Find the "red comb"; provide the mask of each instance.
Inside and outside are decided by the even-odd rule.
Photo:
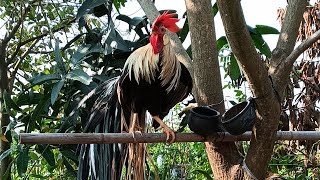
[[[161,15],[157,17],[152,26],[152,30],[155,26],[159,26],[161,25],[165,26],[168,30],[172,32],[176,32],[180,31],[180,29],[176,24],[179,20],[178,18],[174,18],[175,14],[176,15],[175,13],[169,14],[168,15],[169,11],[167,11],[165,12]]]

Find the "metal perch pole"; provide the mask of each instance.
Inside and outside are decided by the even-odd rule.
[[[97,144],[120,143],[161,143],[166,142],[166,135],[162,133],[135,133],[134,138],[132,133],[20,133],[19,140],[21,144]],[[215,135],[205,137],[192,133],[177,133],[175,142],[200,142],[217,141],[221,142],[232,141],[249,141],[252,136],[252,132],[247,132],[243,134],[238,136],[234,136],[228,133],[224,132],[220,132]],[[320,140],[320,132],[316,131],[277,131],[277,140]]]

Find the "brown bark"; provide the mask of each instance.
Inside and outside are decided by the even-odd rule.
[[[4,112],[4,105],[3,94],[5,90],[8,91],[9,89],[9,82],[7,74],[7,64],[5,61],[5,46],[0,39],[0,122],[1,132],[1,136],[3,136],[7,126],[10,122],[8,114]],[[1,177],[8,171],[7,173],[9,174],[9,180],[10,178],[10,169],[8,169],[8,168],[10,164],[10,160],[9,155],[8,157],[2,160],[0,166],[0,179],[2,179]],[[10,144],[1,138],[0,143],[0,154],[10,148]]]
[[[220,71],[216,46],[216,42],[214,20],[211,11],[212,3],[211,5],[211,0],[185,0],[191,37],[193,62],[195,95],[198,103],[200,105],[218,104],[216,107],[221,113],[225,111],[224,107],[222,85],[220,75]],[[241,170],[239,164],[242,160],[242,158],[238,152],[234,142],[207,142],[205,144],[208,157],[215,179],[237,179],[242,176]]]
[[[268,74],[266,66],[260,60],[259,56],[256,51],[250,37],[243,14],[240,1],[228,1],[218,0],[217,2],[228,40],[235,56],[244,73],[252,91],[254,96],[258,98],[256,100],[258,120],[255,126],[254,133],[255,134],[251,141],[250,147],[247,155],[245,161],[250,172],[258,179],[264,179],[266,174],[268,164],[272,155],[276,132],[280,115],[280,106],[279,102],[282,95],[283,91],[286,86],[292,66],[285,65],[284,61],[292,51],[295,44],[296,37],[304,9],[305,5],[298,0],[289,1],[288,14],[290,15],[286,15],[285,22],[281,32],[276,50],[273,51],[271,63]],[[269,73],[272,80],[268,77]]]

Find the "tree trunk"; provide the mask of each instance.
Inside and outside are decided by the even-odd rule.
[[[222,113],[225,111],[223,97],[222,87],[218,57],[218,53],[216,47],[216,42],[214,20],[211,10],[212,5],[210,0],[185,0],[191,36],[193,62],[195,95],[199,106],[203,105],[218,104],[214,107]],[[243,159],[238,152],[234,142],[211,142],[209,143],[205,143],[208,157],[215,179],[240,179],[244,176],[242,170],[239,165]]]
[[[4,112],[4,103],[3,94],[5,90],[9,91],[9,82],[7,74],[7,65],[5,61],[5,46],[3,45],[1,39],[0,41],[0,120],[1,132],[1,136],[3,136],[7,126],[10,122],[8,114]],[[0,179],[4,179],[2,178],[6,173],[9,175],[7,179],[10,179],[10,169],[12,168],[8,168],[10,165],[10,158],[9,156],[1,161],[0,170]],[[0,153],[2,153],[10,148],[10,144],[2,139],[1,137],[0,144]]]

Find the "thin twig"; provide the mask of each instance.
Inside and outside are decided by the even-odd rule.
[[[306,50],[314,43],[318,40],[320,39],[320,30],[318,30],[302,42],[301,43],[298,47],[296,47],[286,59],[286,62],[289,64],[293,64],[300,55]]]

